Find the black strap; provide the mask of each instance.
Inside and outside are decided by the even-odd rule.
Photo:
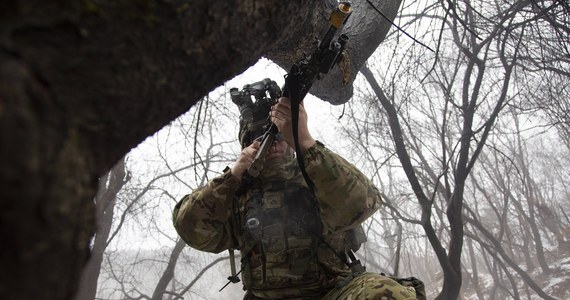
[[[287,75],[285,85],[283,89],[284,96],[289,98],[291,102],[291,112],[292,130],[294,141],[297,161],[302,174],[307,184],[314,194],[314,183],[308,175],[306,171],[302,153],[300,146],[298,133],[299,111],[300,105],[309,90],[303,84],[299,74],[294,66],[291,72]]]

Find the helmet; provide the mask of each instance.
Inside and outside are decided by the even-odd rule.
[[[230,88],[230,94],[232,101],[238,106],[240,113],[240,126],[238,136],[242,149],[251,144],[254,140],[262,136],[268,129],[271,124],[269,113],[273,105],[277,103],[277,99],[281,96],[281,90],[276,82],[267,78],[261,81],[245,85],[241,91],[236,88]],[[252,95],[255,99],[255,102],[252,101]]]

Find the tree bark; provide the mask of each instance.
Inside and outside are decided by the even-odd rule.
[[[0,2],[0,166],[0,187],[1,193],[0,220],[1,236],[4,247],[0,257],[0,299],[71,299],[77,287],[79,275],[89,256],[89,241],[95,232],[93,199],[99,178],[133,147],[186,111],[202,97],[225,81],[242,72],[277,45],[285,45],[283,51],[293,51],[299,44],[297,36],[306,36],[304,25],[322,12],[323,1],[294,0],[290,1],[172,0],[103,1],[99,0],[71,1],[8,0]],[[358,41],[358,27],[349,36]]]
[[[353,96],[353,87],[352,83],[367,60],[383,41],[391,27],[391,23],[380,14],[366,1],[352,1],[353,12],[346,23],[343,30],[349,37],[345,53],[349,62],[348,72],[349,78],[347,83],[343,85],[343,68],[336,67],[331,70],[328,75],[314,84],[310,92],[321,99],[333,104],[344,104]],[[310,54],[314,48],[315,39],[323,36],[327,28],[321,25],[327,22],[329,14],[317,13],[301,29],[315,34],[309,35],[296,32],[291,38],[275,45],[265,56],[270,59],[286,70],[290,69],[292,64],[300,59],[306,54]],[[390,20],[394,20],[401,3],[401,0],[393,1],[373,1],[374,5],[386,17]],[[336,5],[337,1],[321,1],[320,11],[329,11]],[[290,42],[298,39],[298,46],[292,50]]]

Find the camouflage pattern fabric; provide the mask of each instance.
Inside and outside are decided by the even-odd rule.
[[[323,235],[355,228],[374,213],[382,204],[380,193],[370,180],[354,166],[338,155],[329,150],[321,143],[317,141],[316,145],[310,148],[304,156],[306,170],[315,183],[315,189],[322,225]],[[204,187],[196,190],[190,194],[183,197],[173,210],[173,224],[179,235],[188,245],[198,250],[218,253],[228,249],[233,245],[230,241],[231,228],[230,219],[233,196],[239,187],[240,182],[227,170],[225,173],[213,179]],[[267,172],[272,169],[267,167]]]
[[[235,234],[239,242],[242,256],[249,255],[243,268],[243,283],[253,296],[265,299],[278,299],[303,297],[317,299],[351,273],[332,248],[341,254],[346,244],[347,236],[346,231],[321,236],[320,216],[315,207],[313,196],[303,179],[295,158],[291,156],[282,157],[282,161],[268,165],[262,170],[258,180],[253,181],[247,193],[240,198],[238,208],[240,212],[236,218],[241,220],[240,224],[246,224],[248,219],[257,218],[260,222],[258,233],[253,233],[245,226],[239,226],[244,230]],[[330,247],[319,243],[322,238]]]
[[[212,180],[204,187],[196,190],[190,194],[185,196],[178,202],[173,211],[173,224],[179,235],[190,247],[198,250],[215,253],[219,253],[228,249],[233,248],[232,231],[229,222],[231,212],[233,195],[239,187],[239,180],[231,175],[230,171],[226,170],[223,175],[217,177]]]
[[[401,285],[397,282],[389,277],[374,273],[366,272],[349,281],[348,283],[341,287],[336,288],[332,290],[320,299],[325,300],[406,300],[415,300],[416,298],[415,288]]]
[[[415,290],[417,300],[427,300],[427,295],[425,290],[425,286],[423,282],[417,278],[413,277],[401,278],[393,277],[389,278],[393,279],[400,284],[404,286],[411,287]],[[386,275],[382,273],[381,273],[381,275]]]
[[[198,250],[218,253],[227,249],[240,249],[243,257],[252,257],[250,261],[251,265],[245,264],[242,278],[244,282],[254,282],[263,277],[262,283],[250,285],[250,297],[261,297],[267,299],[318,299],[351,274],[348,268],[337,256],[347,244],[346,233],[357,227],[381,206],[380,193],[367,177],[346,160],[329,150],[322,143],[318,142],[304,154],[306,170],[315,183],[315,197],[313,212],[319,215],[314,218],[320,222],[319,232],[311,233],[311,236],[318,235],[326,242],[308,247],[308,242],[321,240],[308,239],[306,234],[297,235],[284,251],[295,251],[294,261],[286,261],[285,256],[281,257],[281,252],[271,248],[288,243],[284,240],[292,237],[284,236],[282,240],[264,241],[263,251],[267,254],[257,258],[252,255],[254,244],[244,232],[244,223],[248,208],[243,206],[252,195],[243,195],[235,206],[233,196],[240,186],[239,181],[228,171],[212,180],[204,187],[184,197],[176,206],[173,212],[173,220],[174,226],[181,237],[187,244]],[[306,186],[302,178],[289,163],[283,163],[275,166],[265,167],[253,186],[262,191],[265,203],[270,203],[273,198],[277,199],[276,203],[288,203],[278,199],[285,194],[272,189],[270,182],[274,179]],[[263,232],[265,236],[283,236],[281,228],[289,224],[269,224],[276,229],[274,233]],[[269,266],[259,274],[258,265]],[[296,274],[298,280],[282,280]],[[290,156],[286,160],[294,162],[294,158]],[[301,267],[299,261],[307,263]]]
[[[354,228],[364,221],[380,208],[382,202],[380,193],[370,180],[353,165],[340,156],[332,152],[317,140],[316,145],[308,149],[304,156],[306,171],[315,184],[315,192],[320,210],[321,219],[323,227],[323,234],[342,231]]]

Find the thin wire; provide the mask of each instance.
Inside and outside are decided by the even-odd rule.
[[[386,20],[390,23],[400,31],[410,38],[415,42],[423,46],[429,50],[433,52],[436,52],[428,46],[419,41],[405,31],[397,25],[391,20],[374,5],[370,0],[366,0],[368,3],[370,5]]]

